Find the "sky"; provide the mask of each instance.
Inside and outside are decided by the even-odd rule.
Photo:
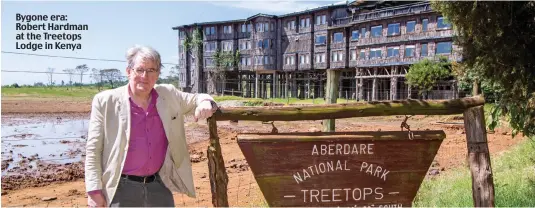
[[[57,1],[53,2],[39,1],[1,1],[1,85],[22,84],[33,84],[37,82],[48,83],[47,73],[24,73],[7,71],[24,71],[45,72],[50,68],[54,68],[54,72],[61,72],[65,69],[74,68],[79,65],[85,64],[91,69],[102,69],[117,68],[125,75],[126,62],[99,61],[36,56],[9,53],[11,52],[55,56],[64,56],[97,59],[126,60],[125,56],[126,50],[136,44],[151,46],[157,50],[161,55],[164,66],[161,77],[167,76],[170,68],[178,62],[178,32],[171,27],[199,22],[242,19],[261,13],[279,15],[335,3],[340,1],[257,1],[166,1],[162,2],[122,1],[107,2],[103,1]],[[16,30],[16,23],[26,24],[16,19],[17,15],[48,15],[49,19],[53,15],[66,15],[68,21],[54,23],[87,24],[88,31],[24,31]],[[44,49],[33,51],[29,49],[17,49],[16,43],[22,44],[33,43],[44,43],[46,40],[17,40],[17,34],[30,32],[44,36],[44,32],[59,34],[63,33],[80,34],[82,40],[74,41],[61,41],[65,43],[81,43],[81,49],[72,50],[56,49]],[[52,76],[55,83],[68,82],[68,75],[62,74],[56,74]],[[90,76],[84,76],[83,83],[90,83]],[[50,20],[45,22],[30,22],[30,24],[53,23]],[[79,81],[79,76],[74,76],[73,81]]]

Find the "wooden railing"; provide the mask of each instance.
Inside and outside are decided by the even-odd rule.
[[[237,107],[220,108],[213,116],[208,119],[210,138],[210,145],[207,150],[209,174],[212,196],[212,202],[215,207],[228,207],[228,178],[217,131],[217,121],[233,120],[270,121],[283,121],[316,120],[331,119],[324,122],[343,118],[377,116],[406,115],[446,115],[463,113],[467,140],[469,163],[472,176],[472,187],[474,206],[479,207],[494,207],[494,186],[486,133],[483,106],[485,102],[483,97],[478,96],[459,99],[436,101],[411,100],[340,104],[332,104],[305,106]],[[330,95],[336,95],[336,90],[337,82],[330,82],[328,91]],[[337,75],[331,75],[332,80],[336,80]],[[336,97],[331,97],[327,100],[336,100]],[[327,122],[332,124],[334,130],[334,122]]]
[[[381,44],[386,44],[390,43],[408,41],[421,40],[432,39],[445,38],[449,38],[453,37],[453,30],[441,30],[437,31],[432,31],[416,33],[398,35],[394,36],[387,36],[367,38],[359,39],[356,46],[363,46]]]

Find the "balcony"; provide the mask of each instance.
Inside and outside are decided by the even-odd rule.
[[[364,59],[366,60],[359,59],[357,62],[357,67],[373,67],[384,66],[401,65],[405,65],[412,64],[426,58],[432,60],[438,60],[439,56],[437,55],[438,56],[416,57],[390,57],[386,58],[370,59]],[[461,61],[462,57],[460,55],[456,54],[451,54],[447,56],[449,60]]]
[[[428,12],[432,12],[431,6],[429,2],[424,2],[422,3],[418,3],[407,5],[400,6],[396,7],[392,7],[388,8],[367,13],[358,14],[354,16],[351,22],[354,23],[359,23],[384,19],[401,16],[404,16]]]
[[[427,1],[422,3],[417,3],[413,4],[387,8],[378,10],[371,12],[366,13],[356,14],[352,16],[340,18],[332,20],[332,25],[330,28],[343,26],[351,24],[361,23],[371,21],[386,19],[395,17],[412,15],[417,14],[428,12],[432,12],[431,5]]]
[[[442,30],[438,31],[430,31],[418,33],[414,33],[392,36],[380,37],[359,39],[356,46],[365,46],[383,44],[398,42],[409,41],[423,40],[432,39],[445,38],[449,38],[453,37],[453,30]]]

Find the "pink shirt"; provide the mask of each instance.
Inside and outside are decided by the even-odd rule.
[[[122,173],[127,175],[146,176],[152,175],[158,172],[164,161],[168,144],[167,138],[165,134],[164,127],[156,108],[156,103],[158,96],[157,92],[153,89],[151,92],[151,99],[146,112],[139,106],[135,104],[131,98],[130,99],[131,127],[130,138],[128,150]]]
[[[125,163],[122,173],[127,175],[148,176],[157,173],[163,164],[165,157],[168,144],[167,138],[165,134],[164,127],[156,108],[156,103],[158,96],[157,92],[153,89],[151,92],[151,99],[146,113],[142,108],[135,104],[130,97],[131,128],[129,145]],[[101,193],[101,190],[87,192],[91,195]]]

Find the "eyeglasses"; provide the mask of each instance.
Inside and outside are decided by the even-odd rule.
[[[137,69],[132,69],[135,73],[137,75],[143,75],[146,71],[147,75],[152,75],[150,76],[157,75],[159,72],[160,71],[153,68],[146,69],[140,68],[135,68]]]

